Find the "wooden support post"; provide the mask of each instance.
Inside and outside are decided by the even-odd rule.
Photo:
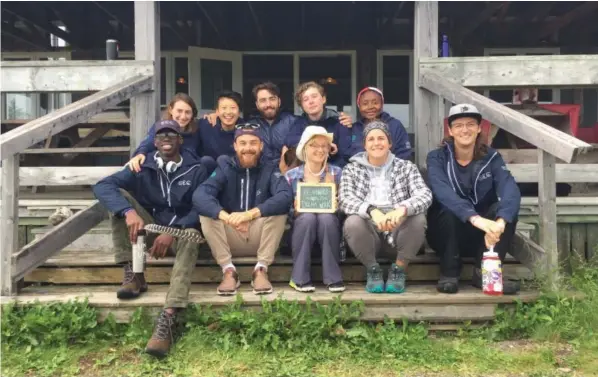
[[[547,255],[548,266],[547,267],[549,282],[552,288],[555,289],[559,287],[559,261],[557,237],[557,217],[556,194],[556,175],[555,156],[538,149],[538,163],[539,175],[538,184],[539,194],[538,198],[539,208],[539,240],[540,245],[545,251]]]
[[[13,278],[13,270],[12,257],[18,250],[18,205],[19,183],[19,153],[2,160],[2,191],[1,195],[2,201],[1,207],[0,240],[0,251],[1,259],[0,263],[1,281],[1,296],[7,296],[16,294],[17,290],[16,282]]]
[[[416,163],[421,167],[425,166],[427,154],[439,144],[443,136],[443,124],[440,109],[441,104],[440,97],[422,88],[418,85],[414,85],[413,105],[416,147]],[[414,54],[413,74],[415,82],[419,84],[419,59],[423,57],[438,57],[438,2],[434,1],[414,2],[415,11]]]
[[[159,3],[152,1],[134,1],[134,8],[135,30],[135,60],[148,60],[154,62],[154,72],[152,90],[138,95],[131,100],[131,119],[130,140],[131,152],[133,152],[145,137],[150,126],[160,118],[160,22]]]

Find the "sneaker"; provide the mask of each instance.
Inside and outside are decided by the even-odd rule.
[[[164,309],[161,313],[157,320],[157,322],[152,335],[146,346],[145,352],[155,357],[162,358],[168,354],[170,348],[174,341],[175,320],[176,314],[171,314]]]
[[[132,265],[129,261],[124,267],[124,276],[122,285],[117,291],[117,299],[131,299],[139,297],[140,293],[148,291],[148,287],[144,277],[144,273],[134,273],[132,269]]]
[[[237,291],[241,284],[237,273],[235,269],[230,267],[225,270],[223,274],[223,278],[220,284],[217,288],[217,294],[226,296],[227,295],[236,295]]]
[[[379,265],[375,265],[367,270],[367,274],[366,291],[370,293],[384,293],[384,285],[383,274],[381,269]]]
[[[394,262],[389,269],[388,278],[386,284],[385,293],[400,293],[404,292],[405,288],[406,280],[406,276],[404,267],[399,266]]]
[[[305,293],[308,292],[314,292],[315,290],[315,286],[310,282],[303,284],[296,284],[292,279],[289,284],[290,286],[296,290],[296,291]]]
[[[339,293],[345,291],[345,289],[346,289],[344,284],[341,280],[341,282],[331,283],[333,284],[328,285],[328,290],[333,293]]]
[[[517,281],[508,280],[503,278],[503,295],[516,295],[520,290],[520,283]],[[480,268],[474,268],[471,285],[479,289],[483,289],[483,282],[481,270]]]
[[[252,276],[252,280],[251,284],[253,288],[253,293],[259,295],[265,294],[269,294],[273,292],[272,286],[268,279],[267,270],[263,267],[259,267],[254,270]]]
[[[441,293],[449,294],[453,294],[457,293],[459,289],[458,282],[458,278],[454,277],[447,277],[441,276],[438,282],[437,287],[437,291]]]

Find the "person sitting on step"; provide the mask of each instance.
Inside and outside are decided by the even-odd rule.
[[[414,163],[398,158],[391,153],[391,136],[386,123],[374,121],[365,126],[363,138],[365,152],[361,152],[351,158],[349,164],[343,169],[340,187],[339,207],[348,216],[344,224],[343,231],[348,247],[366,268],[367,274],[366,291],[373,293],[401,293],[405,290],[406,271],[409,260],[415,256],[424,243],[426,227],[426,218],[425,213],[432,201],[432,194]],[[388,273],[388,278],[385,285],[382,270],[375,257],[382,252],[395,260]]]
[[[110,219],[115,253],[115,262],[124,266],[124,282],[117,292],[118,299],[134,299],[147,290],[144,273],[132,273],[132,243],[136,242],[138,232],[147,224],[155,224],[186,229],[190,231],[197,231],[199,223],[199,213],[192,208],[193,191],[209,177],[206,168],[198,162],[197,158],[186,150],[181,148],[182,140],[180,128],[177,122],[169,119],[157,123],[154,143],[158,151],[152,157],[145,160],[139,173],[135,173],[126,167],[116,173],[101,180],[93,187],[94,195],[99,201],[112,215]],[[169,248],[181,255],[196,254],[198,246],[191,243],[175,240],[171,236],[164,234],[156,237],[148,235],[146,242],[151,246],[148,250],[149,254],[156,258],[164,257]]]
[[[323,281],[331,292],[341,292],[345,290],[340,267],[340,251],[341,235],[340,220],[337,213],[297,213],[297,186],[299,182],[310,183],[334,183],[338,186],[341,177],[342,169],[327,162],[333,139],[333,135],[320,126],[308,126],[303,133],[296,149],[296,157],[304,163],[300,166],[288,171],[285,175],[292,188],[295,199],[294,207],[290,216],[292,220],[291,246],[293,258],[293,267],[290,286],[301,292],[311,292],[316,291],[311,279],[311,259],[313,245],[318,244],[322,257],[322,263]]]
[[[482,288],[481,263],[483,253],[487,247],[495,245],[495,250],[503,261],[511,246],[513,236],[515,232],[521,198],[521,194],[514,178],[507,168],[499,152],[482,143],[481,129],[482,115],[472,104],[458,104],[450,109],[448,120],[450,136],[445,139],[440,147],[430,152],[427,157],[427,179],[433,193],[434,201],[428,213],[429,230],[427,235],[428,243],[440,256],[441,275],[437,288],[441,293],[458,293],[458,280],[461,273],[461,257],[466,256],[473,257],[475,261],[472,285],[478,288]],[[503,294],[515,294],[519,289],[519,283],[505,280],[503,286]]]
[[[223,280],[216,290],[219,295],[234,295],[241,284],[231,256],[257,256],[257,261],[252,276],[253,293],[258,294],[268,294],[274,290],[268,279],[267,269],[273,261],[283,235],[288,212],[292,202],[292,191],[287,181],[280,173],[277,163],[264,161],[261,157],[264,146],[258,124],[248,123],[236,126],[234,145],[236,157],[218,158],[218,165],[212,176],[197,189],[193,195],[193,203],[200,215],[200,222],[206,239],[213,255],[223,272]]]

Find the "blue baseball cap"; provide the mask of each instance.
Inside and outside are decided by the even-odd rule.
[[[181,130],[179,124],[174,120],[161,120],[155,123],[155,130],[156,134],[160,132],[165,130],[169,130],[174,132],[180,135],[181,134]]]

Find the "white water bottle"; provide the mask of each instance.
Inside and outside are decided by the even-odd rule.
[[[146,233],[145,230],[140,230],[137,234],[137,238],[136,243],[132,245],[133,273],[143,273],[146,259],[145,246],[145,237]]]
[[[483,255],[481,270],[482,274],[482,281],[483,293],[487,295],[499,296],[503,294],[503,287],[502,264],[498,254],[494,252],[494,248],[492,245]]]

